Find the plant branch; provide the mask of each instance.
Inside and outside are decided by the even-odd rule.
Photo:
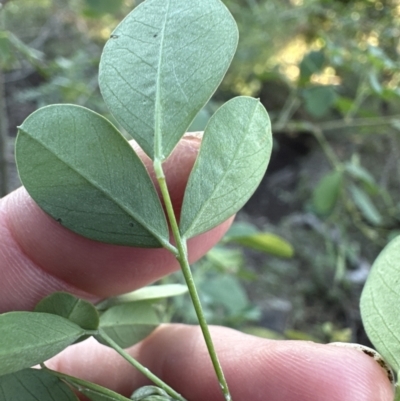
[[[231,397],[227,383],[221,366],[216,353],[211,336],[202,308],[188,260],[187,246],[186,242],[181,236],[169,193],[164,173],[162,167],[161,161],[155,159],[154,164],[154,169],[158,181],[165,205],[172,232],[179,254],[177,257],[188,288],[189,292],[203,335],[212,363],[224,396],[226,401],[231,401]]]
[[[6,106],[6,102],[4,86],[4,76],[3,72],[0,66],[0,198],[4,196],[8,193],[8,165],[7,160],[8,138],[8,127]]]
[[[142,365],[136,360],[132,357],[114,341],[102,330],[100,328],[99,334],[103,340],[133,366],[146,377],[150,380],[156,385],[161,388],[169,395],[173,398],[179,401],[185,401],[187,400],[183,397],[168,385],[160,379],[148,369]]]
[[[358,118],[346,121],[344,120],[333,120],[320,123],[319,124],[306,121],[292,121],[288,123],[284,122],[279,122],[274,125],[274,132],[276,133],[285,132],[314,131],[317,127],[323,131],[337,130],[345,128],[360,127],[366,127],[388,125],[392,125],[395,120],[400,120],[400,114],[393,115],[382,117]]]

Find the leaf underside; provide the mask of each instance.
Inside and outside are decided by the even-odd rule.
[[[97,330],[99,323],[99,315],[95,307],[88,301],[78,298],[71,294],[64,292],[56,292],[42,299],[35,307],[35,312],[40,312],[54,314],[65,318],[76,324],[86,330]]]
[[[148,336],[160,323],[155,311],[149,302],[143,301],[139,301],[115,306],[108,309],[102,315],[100,319],[100,329],[115,341],[120,347],[125,348],[133,345]],[[101,338],[96,337],[101,341]]]
[[[78,401],[77,397],[69,387],[58,378],[44,370],[34,369],[25,369],[20,371],[6,375],[0,377],[0,400],[5,401]]]
[[[45,313],[27,312],[11,312],[0,315],[0,375],[12,373],[22,369],[31,367],[48,359],[60,352],[86,333],[83,329],[66,319],[58,316]]]
[[[238,34],[236,24],[226,7],[218,0],[204,0],[197,2],[195,6],[186,0],[147,0],[134,9],[115,29],[105,47],[100,61],[99,81],[101,92],[108,107],[118,121],[152,159],[165,160],[183,135],[196,115],[210,98],[222,80],[231,62],[237,46]]]
[[[168,241],[169,233],[163,210],[153,184],[144,165],[128,143],[109,121],[96,113],[80,106],[68,105],[54,105],[40,109],[28,117],[20,127],[16,144],[16,159],[21,180],[29,193],[42,209],[69,229],[88,238],[113,244],[146,247],[159,247],[162,241]]]
[[[362,293],[360,304],[361,313],[363,324],[369,338],[377,350],[393,368],[397,373],[400,368],[400,305],[399,301],[400,293],[400,235],[388,244],[380,254],[374,263],[367,280]]]
[[[224,104],[214,115],[210,120],[205,130],[201,148],[199,154],[188,181],[181,212],[180,229],[183,237],[189,238],[206,231],[214,227],[236,213],[245,203],[258,186],[266,170],[270,158],[272,147],[271,127],[268,115],[261,103],[256,99],[248,97],[237,97]]]

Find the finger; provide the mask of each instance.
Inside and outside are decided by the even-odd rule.
[[[211,332],[231,393],[233,401],[355,401],[391,401],[393,397],[392,386],[383,369],[371,358],[361,352],[351,349],[298,341],[275,341],[258,338],[229,329],[220,327],[212,327]],[[180,325],[167,325],[161,327],[140,344],[130,349],[130,353],[163,380],[191,401],[218,401],[223,400],[202,336],[198,327]],[[129,396],[135,388],[147,384],[146,380],[111,349],[100,345],[93,340],[70,348],[49,362],[49,366],[68,374],[72,374],[97,383]]]
[[[66,229],[46,214],[34,203],[25,190],[21,188],[0,201],[0,275],[2,279],[0,283],[0,311],[30,309],[41,297],[58,290],[69,291],[88,299],[93,300],[134,290],[178,269],[179,265],[173,255],[162,249],[144,249],[111,245],[89,240]],[[199,140],[195,138],[184,138],[165,165],[165,171],[169,188],[178,211],[180,207],[186,182],[198,152]],[[218,241],[230,225],[229,221],[189,241],[189,258],[192,263],[200,257]]]

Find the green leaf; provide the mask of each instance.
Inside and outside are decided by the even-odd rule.
[[[270,254],[280,257],[287,258],[291,258],[294,254],[294,250],[292,245],[281,237],[274,234],[268,233],[259,233],[251,235],[242,237],[236,237],[231,240],[241,245],[252,249]]]
[[[383,90],[382,85],[380,84],[377,71],[375,71],[373,70],[368,73],[368,77],[370,85],[372,89],[375,93],[379,95],[382,94]]]
[[[400,390],[399,386],[396,386],[395,389],[395,397],[394,401],[400,401]]]
[[[353,178],[361,181],[364,185],[367,190],[371,193],[377,194],[380,190],[380,189],[374,178],[370,173],[370,172],[360,165],[355,163],[345,163],[345,171]]]
[[[400,236],[398,236],[385,247],[376,260],[373,265],[365,285],[361,296],[360,307],[363,324],[369,338],[377,350],[392,367],[397,373],[400,368],[400,321],[399,317],[400,313],[400,274],[399,270],[400,250]]]
[[[134,9],[117,27],[112,34],[104,49],[100,63],[99,84],[104,99],[111,112],[128,133],[132,136],[152,159],[162,160],[166,159],[185,132],[196,115],[206,103],[219,85],[229,66],[237,46],[238,34],[236,24],[226,7],[218,0],[201,0],[189,5],[187,0],[147,0]]]
[[[58,316],[45,313],[27,312],[11,312],[0,315],[0,375],[15,372],[19,370],[33,366],[50,358],[60,352],[86,333],[83,329],[66,319]]]
[[[164,298],[177,296],[185,294],[188,290],[187,285],[177,284],[167,284],[161,285],[148,286],[132,292],[115,297],[109,298],[95,306],[99,310],[103,310],[115,305],[146,300],[156,300]]]
[[[121,396],[117,393],[114,394],[116,395],[104,394],[101,392],[95,390],[89,389],[81,389],[80,392],[88,398],[93,401],[119,401],[123,400],[125,401],[129,401],[129,399],[125,397]]]
[[[9,33],[6,31],[0,31],[0,67],[5,69],[11,67],[15,61],[15,55],[11,46],[9,38]]]
[[[218,268],[224,272],[229,272],[237,274],[240,270],[244,263],[243,252],[239,249],[231,249],[223,247],[217,245],[210,250],[205,256],[207,260],[211,262],[214,266]]]
[[[42,299],[35,307],[35,312],[40,312],[53,314],[61,316],[76,324],[86,330],[97,330],[99,323],[99,315],[95,307],[89,302],[82,299],[78,298],[71,294],[64,292],[56,292]]]
[[[113,14],[119,11],[123,3],[123,0],[84,0],[85,5],[84,14],[90,17],[97,18],[105,14]]]
[[[368,222],[374,225],[382,225],[383,219],[381,215],[375,206],[370,198],[367,193],[365,193],[362,189],[357,186],[351,185],[349,189],[353,199],[357,207],[358,207],[362,214]]]
[[[211,118],[206,128],[198,157],[189,178],[183,201],[180,224],[180,229],[183,237],[189,238],[211,229],[231,216],[243,206],[258,186],[265,172],[270,158],[272,146],[272,139],[270,123],[268,115],[261,103],[256,99],[248,97],[237,97],[224,104]]]
[[[150,385],[146,386],[145,386],[138,389],[131,395],[130,399],[134,401],[174,401],[174,399],[167,394],[164,390],[156,386]]]
[[[300,82],[304,82],[309,80],[312,74],[319,72],[322,68],[325,62],[325,57],[323,52],[320,50],[318,51],[312,51],[306,54],[300,64]]]
[[[112,307],[102,314],[100,320],[100,328],[113,340],[122,348],[126,348],[132,346],[146,337],[159,325],[159,320],[155,311],[149,302],[143,301],[139,302],[135,302],[119,305]],[[104,343],[100,338],[97,339]]]
[[[0,377],[0,401],[78,401],[77,397],[68,385],[67,385],[55,376],[44,370],[34,369],[25,369],[17,372],[5,375]]]
[[[206,295],[211,298],[214,305],[221,305],[227,310],[229,315],[233,316],[241,314],[246,309],[250,306],[248,298],[245,292],[237,278],[231,275],[220,275],[208,281],[202,287],[202,294]]]
[[[327,114],[327,113],[334,104],[337,97],[336,93],[332,87],[328,86],[314,86],[303,91],[303,96],[305,100],[305,105],[307,110],[311,116],[318,118],[322,117]]]
[[[258,326],[244,326],[239,330],[245,333],[250,335],[259,337],[264,338],[276,340],[284,340],[285,338],[283,335],[273,330]]]
[[[153,184],[143,164],[129,144],[110,122],[101,116],[83,107],[71,105],[55,105],[42,108],[30,115],[20,127],[16,143],[16,156],[20,177],[28,192],[41,208],[69,229],[88,238],[114,244],[145,247],[159,247],[162,241],[168,241],[169,233],[163,210]]]
[[[224,241],[229,241],[235,238],[241,237],[248,236],[258,233],[259,231],[256,226],[250,223],[244,222],[234,222],[231,226],[228,231],[224,237]]]
[[[88,398],[93,401],[129,401],[129,399],[117,393],[111,392],[111,390],[108,390],[106,394],[98,390],[91,389],[85,388],[80,388],[79,390],[81,394],[85,395]]]
[[[313,192],[312,200],[313,206],[316,212],[321,215],[327,215],[331,213],[336,203],[342,188],[343,180],[343,173],[340,171],[331,171],[322,177]]]

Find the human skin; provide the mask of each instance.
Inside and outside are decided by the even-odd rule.
[[[0,313],[15,310],[31,310],[39,299],[55,291],[67,291],[94,302],[106,297],[140,288],[178,269],[176,261],[166,250],[130,248],[100,243],[82,237],[66,229],[48,216],[35,204],[24,189],[21,188],[0,200]],[[392,386],[382,368],[371,358],[357,350],[299,341],[273,341],[250,336],[223,327],[210,327],[212,335],[234,401],[390,401],[394,398]],[[170,324],[159,327],[146,340],[128,350],[131,354],[190,401],[223,401],[222,395],[210,362],[199,327]],[[148,382],[111,349],[103,346],[92,339],[70,347],[47,363],[49,367],[92,381],[129,396],[134,389]],[[187,179],[198,151],[199,139],[190,136],[183,139],[165,166],[167,181],[178,214]],[[189,246],[190,258],[192,262],[199,258],[219,240],[230,225],[231,219],[214,229],[191,240]]]

